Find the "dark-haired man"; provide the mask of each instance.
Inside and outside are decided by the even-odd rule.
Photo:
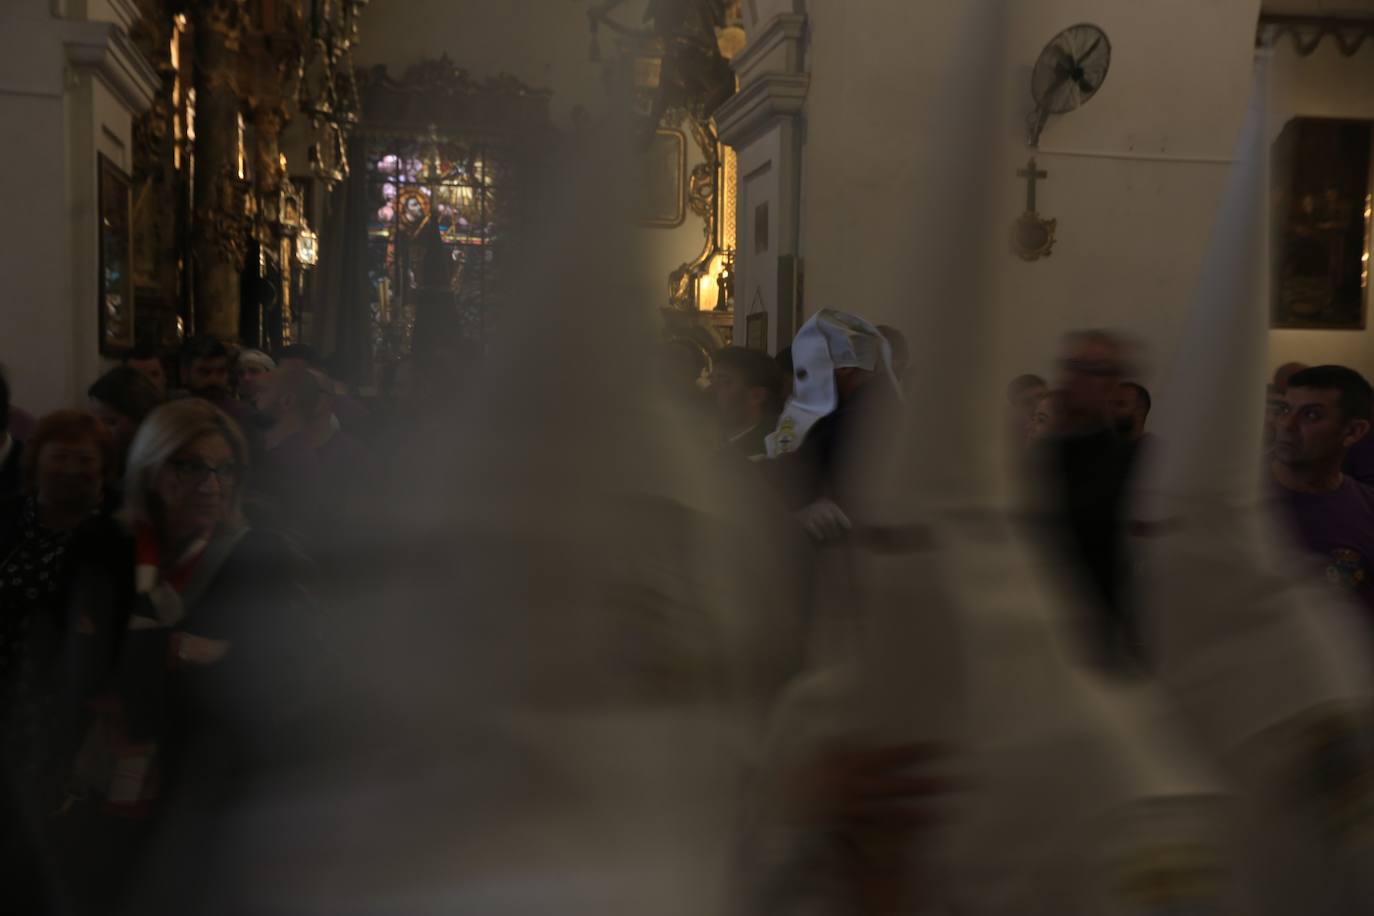
[[[237,422],[249,441],[250,449],[256,454],[260,448],[253,406],[232,397],[230,389],[230,355],[224,343],[212,337],[201,337],[188,340],[180,353],[180,375],[185,394],[206,400],[222,410]]]
[[[193,396],[204,398],[219,406],[229,399],[229,353],[223,343],[211,336],[191,339],[183,346],[180,356],[180,372],[182,387]]]
[[[781,378],[776,362],[764,353],[737,347],[726,347],[715,355],[711,372],[710,388],[726,446],[750,458],[766,454],[765,438],[772,431],[781,407]]]
[[[1348,450],[1369,435],[1374,395],[1368,382],[1356,371],[1342,366],[1319,366],[1298,371],[1289,379],[1282,406],[1276,411],[1271,476],[1279,491],[1282,510],[1299,542],[1326,563],[1326,578],[1350,589],[1374,611],[1374,489],[1342,473]]]
[[[168,393],[167,375],[163,362],[156,348],[145,345],[141,345],[131,350],[124,360],[124,364],[138,372],[152,383],[160,398],[165,400]]]

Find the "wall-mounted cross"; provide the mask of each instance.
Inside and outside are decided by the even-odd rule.
[[[1013,224],[1012,246],[1016,254],[1025,261],[1036,261],[1051,254],[1055,243],[1057,220],[1042,218],[1037,211],[1037,182],[1048,177],[1048,173],[1037,168],[1036,159],[1032,156],[1029,160],[1026,168],[1018,171],[1018,176],[1026,179],[1027,185],[1025,211]]]
[[[1038,170],[1035,158],[1031,156],[1026,169],[1017,171],[1018,176],[1027,179],[1026,212],[1033,214],[1037,212],[1036,195],[1037,179],[1044,179],[1048,177],[1047,171]]]

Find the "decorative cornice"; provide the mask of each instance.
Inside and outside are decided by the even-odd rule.
[[[802,44],[805,33],[806,16],[799,14],[781,14],[770,19],[734,58],[731,63],[742,83],[748,83],[756,71],[762,68],[765,63],[773,64],[767,69],[787,73],[799,73],[803,71]]]
[[[63,43],[67,62],[76,72],[93,74],[112,92],[131,113],[139,115],[149,108],[162,87],[161,79],[122,28],[110,22],[73,21],[65,24]]]
[[[722,142],[737,147],[744,145],[752,136],[779,120],[796,117],[802,110],[809,87],[810,75],[803,73],[767,73],[759,76],[719,108],[714,116]]]
[[[1367,39],[1374,38],[1374,16],[1323,17],[1270,14],[1261,14],[1255,43],[1262,48],[1275,46],[1285,35],[1291,38],[1294,48],[1301,57],[1313,54],[1328,36],[1334,41],[1343,56],[1350,57],[1358,52]]]

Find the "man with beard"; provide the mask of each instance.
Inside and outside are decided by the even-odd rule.
[[[258,454],[261,444],[254,437],[255,423],[251,406],[232,397],[230,389],[230,354],[222,342],[212,337],[200,337],[189,340],[182,349],[180,356],[180,373],[183,389],[181,396],[199,397],[215,405],[237,422],[241,430],[249,439],[250,452]]]

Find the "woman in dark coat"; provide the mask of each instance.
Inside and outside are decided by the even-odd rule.
[[[206,912],[222,864],[216,836],[237,798],[291,746],[291,726],[304,707],[308,684],[305,668],[316,657],[302,562],[287,540],[249,527],[242,516],[239,485],[249,456],[240,430],[226,414],[200,398],[168,402],[149,415],[130,444],[121,521],[125,534],[119,549],[86,566],[76,601],[78,639],[74,667],[88,712],[86,738],[73,768],[69,832],[74,838],[73,883],[89,891],[91,908],[116,913],[115,900],[142,914]]]

